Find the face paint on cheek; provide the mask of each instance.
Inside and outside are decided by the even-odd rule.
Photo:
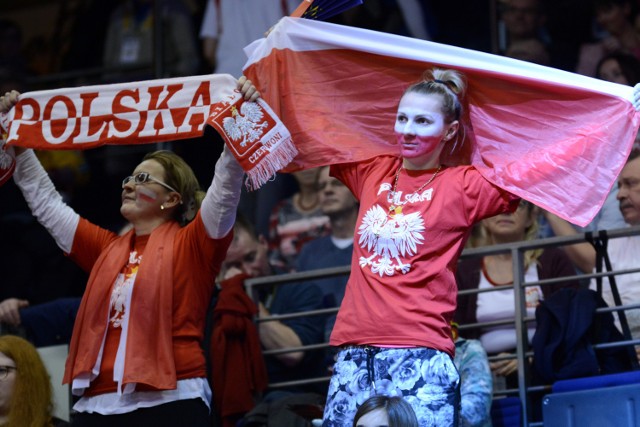
[[[138,187],[137,196],[137,200],[143,201],[148,203],[152,203],[156,201],[158,198],[158,194],[152,190],[148,188],[144,187]]]

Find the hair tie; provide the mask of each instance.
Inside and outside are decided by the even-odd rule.
[[[442,84],[446,86],[447,86],[447,83],[444,81],[438,79],[434,79],[433,82]]]

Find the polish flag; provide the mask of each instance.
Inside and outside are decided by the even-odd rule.
[[[420,79],[424,71],[432,67],[451,68],[464,72],[468,81],[468,92],[464,101],[466,129],[454,152],[446,159],[446,163],[471,163],[491,182],[573,223],[583,226],[589,223],[598,212],[630,153],[640,122],[640,117],[631,104],[633,88],[509,58],[426,41],[305,19],[283,18],[266,38],[258,40],[245,48],[248,57],[245,72],[290,131],[299,153],[285,172],[335,163],[363,160],[383,154],[400,154],[393,133],[397,105],[404,89],[410,84]]]

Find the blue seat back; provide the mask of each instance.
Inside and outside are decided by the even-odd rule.
[[[543,418],[545,427],[605,427],[640,426],[640,384],[630,384],[626,385],[560,393],[553,393],[545,396],[543,400]]]
[[[507,397],[503,398],[497,398],[492,401],[491,411],[492,427],[521,427],[522,423],[522,405],[519,397]]]

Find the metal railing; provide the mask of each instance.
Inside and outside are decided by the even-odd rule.
[[[533,355],[528,341],[527,324],[536,319],[526,316],[525,288],[536,286],[545,286],[574,279],[588,279],[621,275],[640,272],[640,253],[638,257],[638,268],[608,272],[581,274],[531,282],[524,282],[524,253],[529,250],[559,247],[585,242],[587,233],[572,236],[548,238],[468,249],[462,253],[461,258],[478,257],[510,252],[512,256],[514,277],[513,286],[516,302],[514,319],[490,322],[460,325],[460,331],[475,328],[513,324],[516,330],[517,344],[515,354],[508,356],[493,356],[488,360],[493,361],[516,358],[518,373],[518,388],[505,390],[494,395],[518,395],[522,404],[523,425],[531,427],[540,426],[541,422],[532,421],[530,393],[551,391],[551,384],[531,386],[529,360]],[[256,301],[258,288],[288,283],[300,283],[309,280],[348,275],[350,271],[350,266],[345,266],[249,279],[244,282],[247,293]],[[275,315],[256,319],[257,322],[277,321],[313,315],[323,315],[338,312],[338,307],[283,315]],[[324,343],[305,346],[265,351],[264,356],[269,357],[283,353],[324,349],[328,348],[330,344]],[[613,239],[630,236],[640,236],[640,226],[606,231],[608,238]],[[291,382],[271,383],[270,387],[275,388],[329,381],[328,377],[312,378]],[[640,340],[634,340],[595,344],[594,349],[600,349],[633,345],[640,345]],[[640,301],[636,303],[615,307],[598,308],[595,313],[603,313],[624,310],[640,309]],[[501,287],[497,289],[471,289],[458,292],[460,296],[506,289]]]

